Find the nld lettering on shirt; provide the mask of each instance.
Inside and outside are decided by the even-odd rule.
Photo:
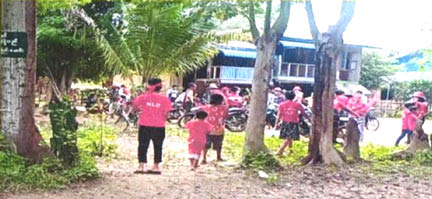
[[[152,102],[148,102],[147,101],[146,106],[151,107],[158,108],[162,105],[160,103]]]

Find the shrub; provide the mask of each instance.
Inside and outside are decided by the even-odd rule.
[[[45,158],[41,164],[28,165],[24,158],[12,152],[0,152],[0,189],[13,191],[26,189],[41,188],[61,188],[71,183],[96,178],[99,176],[97,167],[96,166],[96,161],[91,157],[85,154],[81,154],[73,167],[65,167],[58,158]]]
[[[52,138],[50,140],[52,150],[54,154],[62,160],[65,165],[72,166],[78,158],[77,137],[76,132],[78,128],[78,124],[76,120],[77,111],[73,107],[73,103],[68,97],[64,97],[62,102],[51,102],[49,105],[50,114],[50,118],[53,134]]]
[[[424,151],[417,153],[414,158],[414,162],[419,165],[427,165],[432,166],[432,150],[424,150]]]
[[[81,152],[91,155],[103,156],[108,157],[115,157],[116,155],[117,146],[115,143],[117,137],[115,133],[117,131],[113,128],[107,127],[99,125],[94,125],[78,129],[78,147]]]
[[[243,161],[242,165],[244,168],[251,169],[257,171],[270,171],[277,170],[281,169],[281,166],[278,160],[271,154],[267,152],[263,152],[253,153],[247,153],[244,158]]]

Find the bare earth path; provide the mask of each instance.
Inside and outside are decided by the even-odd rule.
[[[429,190],[431,186],[431,177],[417,178],[407,175],[400,174],[376,176],[371,173],[362,171],[361,166],[338,170],[330,168],[326,169],[322,167],[300,167],[283,171],[277,185],[269,185],[264,181],[257,178],[255,173],[243,171],[235,168],[235,163],[231,161],[219,163],[213,162],[214,156],[213,151],[209,157],[210,161],[209,165],[202,165],[199,171],[195,172],[189,171],[186,156],[187,143],[185,139],[175,136],[168,136],[165,143],[163,174],[159,176],[155,175],[137,175],[132,173],[136,167],[136,149],[137,145],[136,134],[123,134],[118,138],[119,152],[119,158],[108,162],[100,162],[99,166],[102,172],[102,178],[89,182],[73,185],[65,189],[52,191],[38,191],[30,193],[19,193],[4,195],[3,198],[18,199],[40,199],[63,198],[91,199],[108,198],[122,199],[137,198],[250,198],[391,198],[432,198]],[[153,157],[151,153],[149,159]]]

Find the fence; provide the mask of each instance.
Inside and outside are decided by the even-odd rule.
[[[404,102],[397,101],[391,100],[382,100],[376,104],[375,107],[375,112],[378,116],[383,117],[398,117],[402,109],[403,111]]]

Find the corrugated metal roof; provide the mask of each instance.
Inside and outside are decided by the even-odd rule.
[[[280,43],[284,46],[282,47],[289,48],[300,48],[315,49],[315,45],[310,43],[297,42],[291,41],[280,41]]]
[[[256,51],[245,51],[237,50],[223,49],[219,49],[223,54],[224,56],[229,57],[235,57],[246,58],[255,59],[257,54]]]
[[[385,76],[386,78],[387,79],[392,82],[407,82],[417,80],[423,80],[432,81],[432,72],[430,71],[426,71],[424,72],[397,72],[390,76]]]

